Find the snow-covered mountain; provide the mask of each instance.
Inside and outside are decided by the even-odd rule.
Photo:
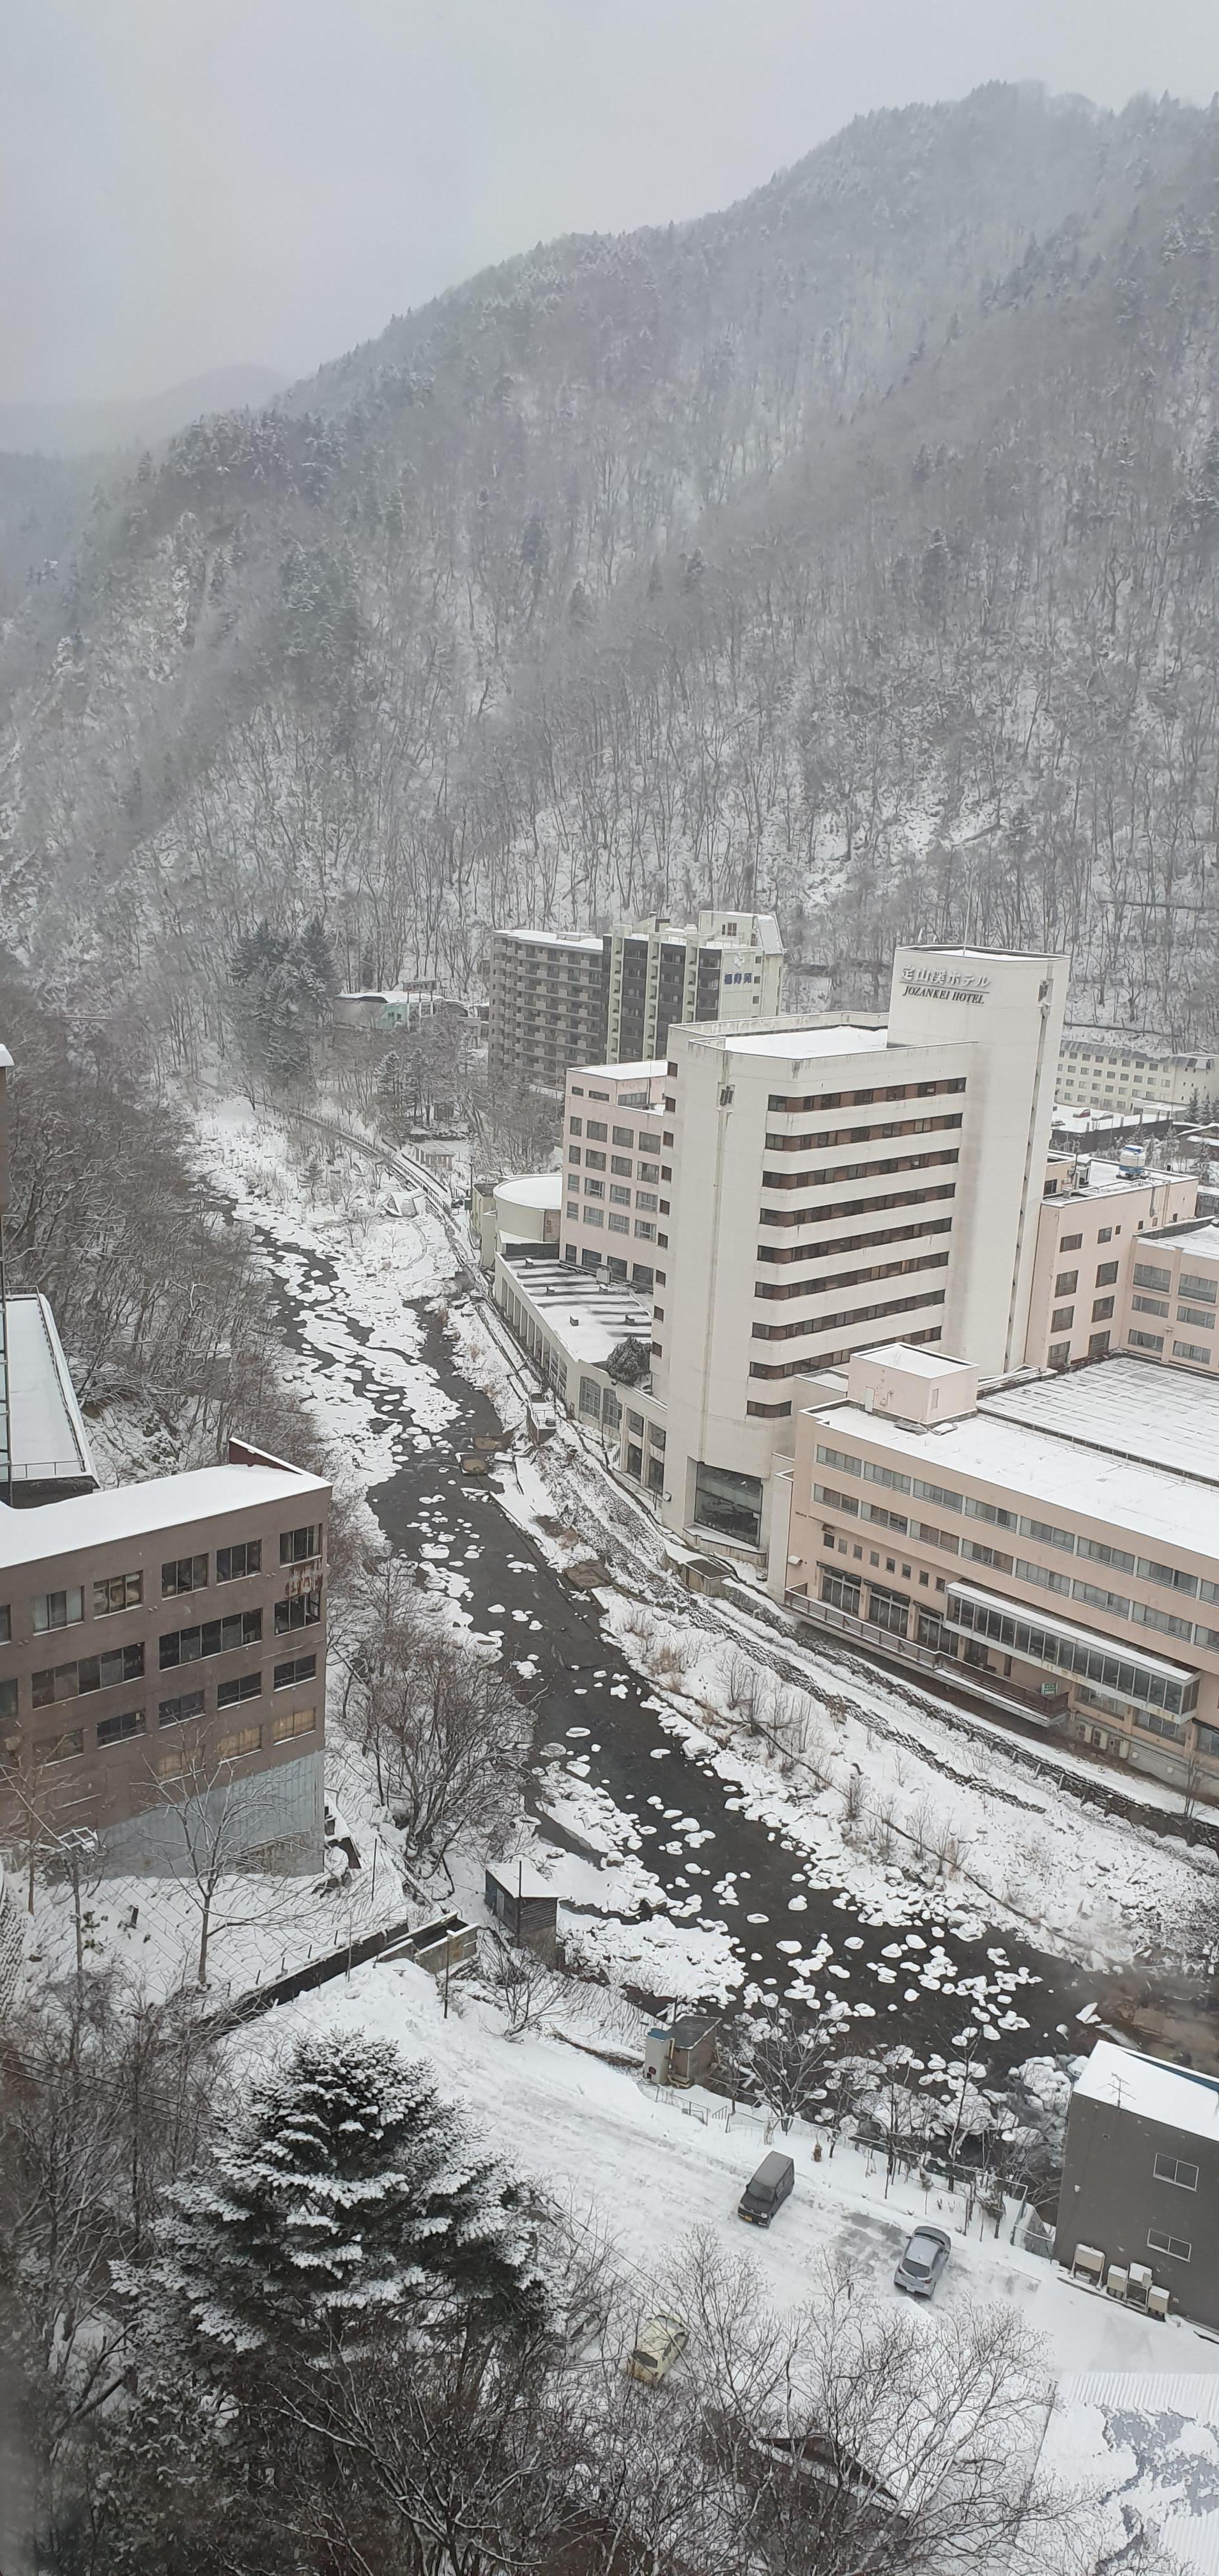
[[[41,973],[137,999],[147,1027],[205,1024],[231,936],[258,915],[323,919],[352,977],[476,974],[488,926],[744,899],[779,909],[794,951],[837,961],[841,989],[868,1000],[895,939],[915,934],[1074,946],[1080,1002],[1193,1039],[1219,1035],[1215,934],[1219,302],[1219,114],[1141,100],[1121,114],[996,85],[956,104],[869,116],[724,215],[617,239],[571,237],[471,281],[258,412],[203,420],[97,499],[75,560],[22,596],[0,653],[0,919]]]

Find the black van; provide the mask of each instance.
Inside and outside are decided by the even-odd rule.
[[[751,2223],[766,2227],[794,2187],[794,2166],[791,2157],[772,2151],[767,2155],[750,2180],[738,2205],[738,2216]]]

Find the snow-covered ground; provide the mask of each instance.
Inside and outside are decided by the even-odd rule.
[[[360,2027],[393,2038],[406,2054],[427,2058],[444,2090],[470,2107],[505,2162],[544,2179],[562,2196],[591,2195],[643,2290],[659,2283],[678,2239],[692,2227],[711,2227],[733,2253],[742,2247],[735,2202],[771,2140],[761,2113],[737,2110],[710,2092],[659,2095],[632,2074],[536,2032],[509,2042],[494,2004],[458,1990],[447,2019],[434,1980],[413,1966],[391,1962],[353,1972],[350,1981],[281,2009],[258,2027],[257,2051],[284,2043],[300,2028]],[[745,2239],[775,2305],[785,2308],[807,2296],[816,2259],[839,2254],[869,2289],[887,2296],[895,2264],[915,2218],[938,2217],[954,2234],[954,2253],[939,2296],[945,2308],[972,2298],[1012,2302],[1042,2338],[1055,2373],[1099,2370],[1219,2372],[1219,2341],[1175,2318],[1159,2325],[1066,2282],[1053,2265],[994,2234],[994,2221],[976,2212],[966,2236],[963,2197],[896,2179],[885,2194],[884,2158],[847,2143],[815,2160],[816,2132],[799,2124],[786,2143],[798,2168],[795,2192],[771,2230]]]

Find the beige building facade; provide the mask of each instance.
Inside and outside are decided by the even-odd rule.
[[[573,1067],[566,1081],[563,1139],[563,1192],[560,1230],[561,1258],[578,1269],[607,1269],[611,1277],[650,1291],[667,1248],[669,1164],[663,1162],[662,1125],[666,1073],[664,1060]]]
[[[0,1507],[0,1835],[23,1843],[34,1826],[52,1836],[76,1826],[98,1833],[107,1864],[116,1869],[170,1869],[182,1860],[182,1834],[173,1811],[190,1790],[213,1810],[225,1808],[231,1848],[275,1866],[313,1868],[320,1864],[326,1655],[325,1578],[329,1485],[235,1445],[230,1463],[23,1510]]]
[[[1050,1161],[1045,1196],[1038,1216],[1036,1253],[1023,1358],[1028,1367],[1069,1367],[1129,1345],[1126,1330],[1131,1268],[1141,1236],[1158,1228],[1194,1218],[1199,1185],[1192,1177],[1155,1172],[1125,1175],[1115,1162],[1056,1155]]]
[[[759,1555],[767,1546],[772,1459],[789,1451],[795,1383],[810,1370],[843,1363],[887,1331],[915,1344],[961,1352],[990,1372],[1019,1365],[1024,1356],[1067,976],[1066,959],[903,948],[895,957],[888,1021],[676,1029],[671,1035],[660,1135],[665,1244],[658,1243],[651,1390],[635,1401],[646,1455],[650,1425],[664,1434],[665,1485],[657,1500],[665,1525]]]
[[[1219,1099],[1219,1064],[1212,1053],[1178,1054],[1144,1047],[1101,1031],[1093,1035],[1068,1033],[1062,1039],[1057,1082],[1057,1098],[1066,1106],[1120,1113],[1140,1110],[1160,1104],[1200,1115]]]
[[[1150,1774],[1219,1795],[1219,1387],[1121,1355],[1077,1374],[1020,1375],[979,1394],[977,1369],[935,1351],[883,1345],[799,1389],[791,1468],[784,1470],[772,1520],[769,1589],[820,1625],[876,1643],[911,1663],[957,1675],[1002,1706],[1017,1707]]]

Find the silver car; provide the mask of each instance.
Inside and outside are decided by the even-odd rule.
[[[937,2227],[924,2224],[918,2227],[909,2239],[895,2272],[895,2284],[898,2289],[918,2297],[931,2298],[951,2254],[951,2239],[947,2232]]]

